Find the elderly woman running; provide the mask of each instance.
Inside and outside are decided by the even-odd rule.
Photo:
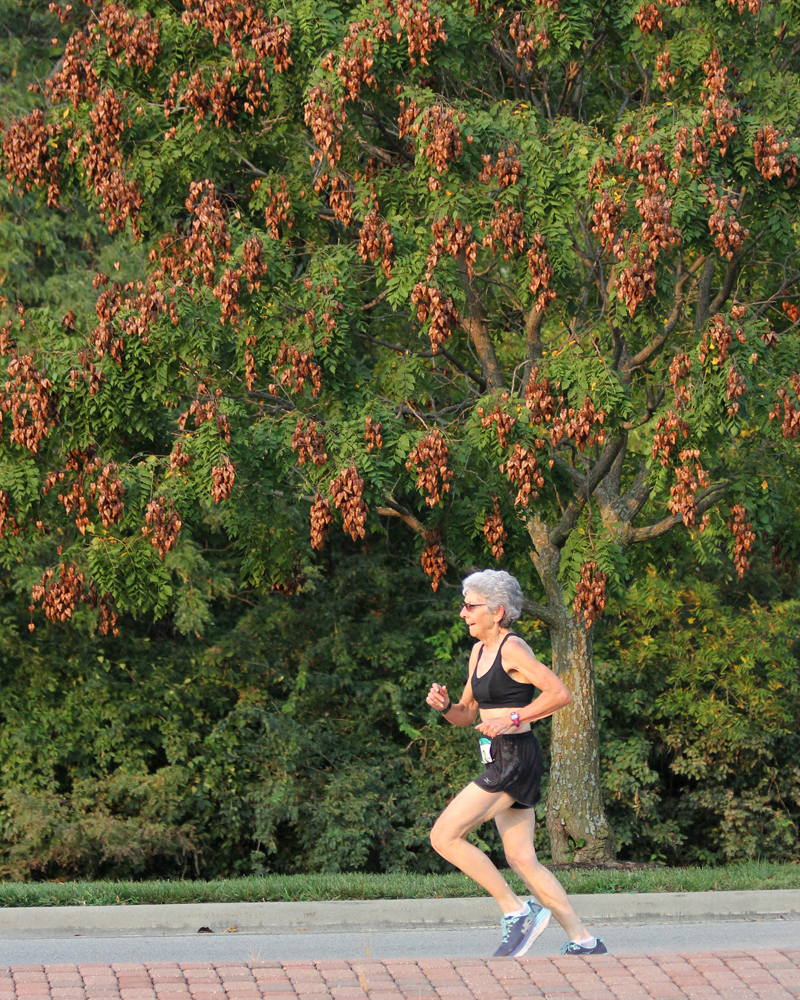
[[[589,955],[608,952],[602,940],[592,936],[581,922],[557,879],[537,861],[534,847],[535,807],[539,800],[543,757],[530,723],[548,717],[572,700],[566,687],[556,675],[536,658],[525,641],[510,631],[508,626],[521,615],[523,595],[518,581],[507,572],[487,570],[466,576],[462,586],[464,597],[461,613],[475,642],[470,655],[468,680],[458,703],[452,703],[444,686],[433,683],[426,702],[455,726],[472,726],[480,709],[481,757],[487,768],[451,801],[431,830],[431,844],[438,853],[486,889],[502,907],[502,940],[495,956],[519,956],[526,953],[554,915],[569,936],[561,954]],[[466,835],[491,818],[497,824],[507,861],[536,898],[520,900],[487,856],[466,841]]]

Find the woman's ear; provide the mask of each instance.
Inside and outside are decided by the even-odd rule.
[[[498,624],[502,621],[505,616],[505,607],[501,604],[496,611],[493,616],[495,620]]]

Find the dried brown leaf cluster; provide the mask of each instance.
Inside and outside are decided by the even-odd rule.
[[[492,157],[488,154],[482,154],[483,168],[479,174],[478,179],[485,184],[491,184],[492,178],[496,178],[499,185],[502,189],[516,185],[523,173],[523,164],[517,157],[513,146],[509,146],[506,150],[500,150],[496,162],[492,164]]]
[[[411,0],[397,0],[395,8],[392,0],[384,0],[387,9],[391,14],[395,9],[402,28],[407,34],[409,60],[412,66],[419,65],[428,66],[427,56],[437,42],[446,43],[447,35],[443,30],[443,18],[438,15],[431,15],[428,0],[422,0],[418,5]]]
[[[0,539],[4,539],[8,531],[15,537],[20,534],[20,527],[16,519],[11,512],[11,498],[9,493],[4,490],[0,490]]]
[[[89,491],[90,497],[96,500],[98,512],[100,515],[103,528],[107,529],[114,523],[121,521],[124,513],[124,488],[121,480],[117,475],[117,464],[112,462],[105,465],[94,483],[90,484]]]
[[[692,364],[688,355],[679,351],[673,358],[669,367],[669,380],[675,394],[675,410],[680,409],[689,405],[691,401],[691,394],[686,384],[682,381],[689,376]]]

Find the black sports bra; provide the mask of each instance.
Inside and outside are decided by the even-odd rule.
[[[501,643],[493,663],[487,672],[481,676],[477,677],[477,663],[472,675],[472,692],[480,708],[511,708],[527,706],[533,700],[535,685],[528,683],[522,683],[513,679],[503,667],[501,653],[503,644],[512,633],[508,633]],[[482,644],[478,654],[478,663],[483,649]]]

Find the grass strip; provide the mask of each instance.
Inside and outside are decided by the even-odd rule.
[[[478,886],[464,875],[454,872],[446,874],[424,875],[405,873],[371,874],[308,874],[255,876],[209,881],[168,880],[158,881],[87,881],[26,883],[0,882],[0,906],[124,905],[178,903],[444,898],[486,895]],[[721,867],[622,869],[577,869],[557,871],[556,876],[569,893],[674,892],[800,888],[800,863],[745,862]],[[504,872],[517,892],[525,889],[512,872]]]

